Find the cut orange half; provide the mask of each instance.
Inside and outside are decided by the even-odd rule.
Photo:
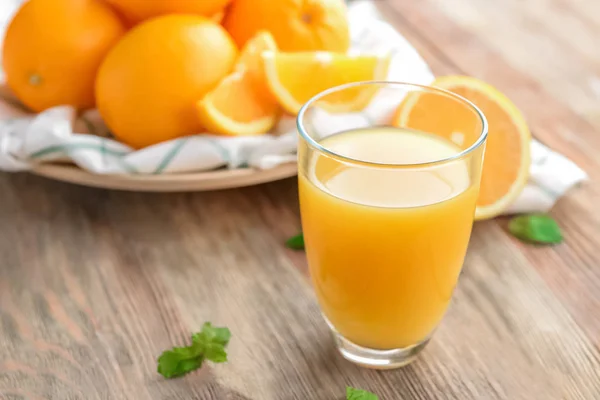
[[[529,175],[531,134],[523,116],[516,106],[503,94],[490,85],[475,78],[459,76],[438,77],[432,85],[453,92],[473,102],[484,114],[488,122],[489,130],[484,159],[480,190],[475,216],[476,220],[492,218],[503,212],[518,196],[526,184]],[[460,110],[448,106],[448,101],[440,96],[415,93],[406,98],[397,111],[393,123],[397,126],[405,126],[447,136],[448,140],[456,142],[457,134],[464,143],[475,143],[478,137],[470,137],[478,134],[473,127],[473,117]],[[436,113],[436,118],[431,118],[432,111]],[[440,126],[430,126],[441,123],[448,127]]]
[[[373,80],[382,80],[386,78],[391,58],[389,55],[384,56],[368,55],[349,55],[327,52],[307,52],[287,53],[263,52],[264,67],[269,88],[281,106],[288,112],[294,115],[298,113],[303,104],[319,93],[335,86],[355,82]],[[360,110],[366,106],[375,93],[373,86],[365,86],[343,91],[326,96],[320,101],[326,104],[328,110],[335,112],[343,112]]]
[[[274,40],[268,32],[260,32],[246,44],[242,50],[233,72],[222,80],[217,87],[210,92],[197,104],[198,116],[202,125],[212,133],[235,136],[240,135],[255,135],[267,133],[277,121],[279,106],[267,87],[261,56],[262,52],[276,50],[276,45]]]

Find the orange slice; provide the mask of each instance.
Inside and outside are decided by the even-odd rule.
[[[389,55],[384,56],[366,55],[349,55],[327,52],[307,52],[287,53],[263,52],[264,66],[268,84],[271,92],[286,111],[294,115],[298,113],[303,104],[322,91],[343,84],[354,82],[373,80],[382,80],[386,78],[391,58]],[[348,90],[326,96],[322,101],[327,103],[327,108],[331,111],[337,112],[354,111],[361,109],[368,104],[375,92],[373,87],[357,87],[352,90]]]
[[[266,83],[261,57],[262,51],[276,51],[276,45],[274,40],[268,32],[260,32],[246,44],[242,50],[233,72],[222,80],[217,87],[210,92],[197,104],[198,116],[202,125],[212,133],[235,136],[240,135],[256,135],[268,132],[276,123],[279,107],[276,101],[270,93]]]
[[[475,78],[460,76],[448,76],[435,79],[433,85],[453,92],[473,102],[484,114],[488,120],[489,130],[485,153],[480,189],[475,216],[476,220],[492,218],[503,212],[518,196],[526,184],[529,175],[531,134],[524,118],[519,110],[506,96],[490,85]],[[447,102],[439,97],[425,94],[414,94],[406,99],[400,106],[394,118],[394,126],[408,126],[412,128],[447,135],[448,140],[454,141],[458,131],[464,143],[475,143],[477,137],[465,137],[469,131],[471,136],[476,135],[473,125],[473,117],[458,109],[448,107]],[[437,118],[431,118],[430,110],[435,110]],[[444,126],[438,126],[442,122]]]

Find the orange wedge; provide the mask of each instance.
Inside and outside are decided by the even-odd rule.
[[[198,116],[202,125],[212,133],[235,136],[242,135],[255,135],[267,133],[275,124],[278,116],[279,106],[268,89],[262,65],[261,53],[265,51],[276,51],[275,41],[268,32],[260,32],[246,44],[242,50],[233,72],[222,80],[217,87],[207,94],[197,105]]]
[[[271,92],[286,111],[294,115],[298,113],[303,104],[319,93],[332,87],[353,82],[373,80],[382,80],[386,78],[391,56],[359,55],[349,55],[327,52],[308,52],[286,53],[264,52],[263,57],[267,82]],[[375,92],[372,87],[358,87],[353,90],[349,90],[327,96],[321,101],[327,103],[327,107],[330,111],[341,112],[360,110],[368,104]]]
[[[517,197],[525,186],[529,175],[531,134],[524,118],[518,109],[506,96],[490,85],[477,79],[463,76],[448,76],[435,79],[433,85],[453,92],[473,102],[484,114],[488,120],[489,132],[487,141],[480,189],[475,216],[476,220],[492,218],[503,212]],[[453,141],[459,131],[465,143],[475,143],[476,137],[465,137],[467,132],[475,136],[472,117],[447,106],[447,101],[437,96],[422,94],[414,94],[406,99],[400,106],[394,118],[394,126],[408,126],[412,128],[447,135],[447,139]],[[438,124],[441,120],[448,129],[438,126],[434,127],[430,124]],[[430,110],[434,110],[439,118],[430,118]],[[444,101],[444,105],[438,103]]]

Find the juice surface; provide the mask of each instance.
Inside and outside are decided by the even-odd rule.
[[[471,231],[479,184],[470,180],[467,161],[459,160],[451,163],[414,169],[349,165],[313,152],[307,166],[298,176],[303,228],[312,280],[324,314],[339,333],[356,344],[375,349],[403,348],[423,341],[439,323],[447,308],[462,265]],[[321,144],[335,153],[359,160],[387,164],[406,164],[425,163],[449,157],[462,151],[444,139],[422,132],[392,128],[370,128],[339,133],[321,140]]]

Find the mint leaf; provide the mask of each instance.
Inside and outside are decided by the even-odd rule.
[[[192,339],[194,343],[204,343],[213,342],[222,346],[227,346],[228,343],[231,337],[231,334],[229,329],[225,327],[214,327],[210,322],[206,322],[203,326],[202,331],[193,335]]]
[[[192,345],[188,347],[175,347],[171,350],[164,351],[158,360],[158,367],[157,371],[166,378],[178,377],[199,368],[201,366],[203,359],[201,351],[197,346]]]
[[[288,239],[285,244],[289,248],[296,250],[301,250],[305,248],[303,234],[301,233]]]
[[[174,347],[173,349],[164,351],[158,359],[158,366],[157,371],[166,378],[172,378],[181,376],[200,368],[205,359],[217,363],[227,362],[227,355],[225,348],[229,342],[231,335],[229,328],[215,327],[208,322],[203,325],[202,331],[192,335],[192,345],[185,347]]]
[[[212,344],[207,346],[204,353],[204,357],[208,360],[215,363],[223,363],[228,361],[226,352],[223,346],[217,345]]]
[[[531,215],[525,215],[514,217],[509,223],[508,229],[511,234],[521,240],[526,242],[542,244],[555,244],[563,242],[563,237],[560,228],[555,220],[549,216],[541,214],[533,214]]]
[[[378,400],[378,396],[370,392],[363,390],[358,389],[351,387],[347,387],[346,390],[346,400]]]

